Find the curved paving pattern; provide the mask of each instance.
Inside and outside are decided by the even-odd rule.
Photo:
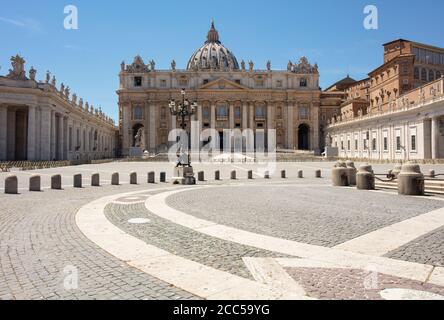
[[[253,279],[242,258],[247,257],[269,257],[282,258],[288,256],[227,241],[208,236],[168,221],[150,213],[143,204],[138,203],[129,205],[117,204],[109,204],[105,209],[105,215],[111,222],[127,233],[150,244],[169,252],[187,259],[193,261],[252,280]],[[128,223],[128,220],[136,218],[146,218],[150,220],[150,223],[140,225]]]
[[[0,195],[2,206],[0,214],[0,299],[196,299],[193,295],[170,285],[136,269],[111,256],[84,237],[75,224],[75,214],[81,206],[98,197],[119,192],[144,189],[140,186],[97,187],[92,194],[90,189],[69,189],[62,191],[48,191],[15,196]],[[64,268],[72,265],[78,269],[79,289],[66,291],[63,286],[65,277]]]
[[[421,214],[443,207],[444,202],[411,197],[399,197],[395,195],[380,193],[373,193],[347,188],[333,188],[326,185],[254,185],[210,188],[179,193],[167,198],[167,205],[197,217],[220,224],[267,235],[320,246],[332,247],[370,232]],[[402,206],[398,205],[402,200]]]

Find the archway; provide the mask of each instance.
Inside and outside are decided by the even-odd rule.
[[[310,127],[306,124],[301,124],[298,128],[298,149],[301,150],[309,150],[310,148],[310,143],[309,139]]]

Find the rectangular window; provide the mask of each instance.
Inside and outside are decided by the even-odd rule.
[[[384,151],[388,151],[388,133],[389,132],[385,131],[383,133],[383,147]]]
[[[372,133],[372,151],[377,151],[377,135],[374,131],[374,133]]]
[[[278,88],[282,88],[283,84],[282,80],[277,80],[276,83],[276,87]]]
[[[309,110],[308,112],[309,108],[306,106],[300,106],[299,109],[299,119],[301,120],[305,120],[309,119]]]
[[[239,107],[235,107],[235,111],[234,109],[235,113],[234,111],[235,118],[240,119],[241,117],[241,108]]]
[[[141,87],[142,85],[142,77],[138,76],[136,77],[134,77],[134,86],[137,87]]]
[[[301,78],[300,81],[300,87],[307,87],[307,79],[305,78]]]
[[[415,126],[414,128],[410,128],[410,132],[411,146],[411,151],[415,152],[416,150],[417,152],[417,130]]]
[[[162,79],[161,81],[160,79],[160,87],[162,88],[166,88],[167,87],[167,83],[166,80]]]
[[[241,84],[241,80],[240,79],[236,79],[235,82],[235,83],[240,85]]]
[[[209,119],[210,115],[210,111],[208,107],[204,107],[203,110],[203,118],[205,119]]]
[[[357,152],[358,148],[358,139],[355,139],[355,149]]]
[[[351,142],[349,139],[347,142],[347,150],[350,151],[351,147]]]

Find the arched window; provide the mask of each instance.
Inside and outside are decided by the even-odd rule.
[[[417,67],[415,67],[414,70],[414,79],[419,80],[420,78],[419,68]]]
[[[434,81],[435,79],[435,75],[433,70],[429,70],[429,81]]]
[[[426,69],[423,68],[421,72],[421,80],[423,81],[427,81],[427,73]]]
[[[142,114],[142,107],[139,105],[137,105],[133,107],[133,119],[136,120],[142,120],[143,115]]]
[[[219,106],[217,109],[217,117],[222,118],[228,117],[227,107],[225,106]]]

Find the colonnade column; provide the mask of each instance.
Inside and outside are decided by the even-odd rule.
[[[59,115],[58,120],[58,133],[57,131],[58,139],[58,146],[57,151],[58,149],[57,159],[60,160],[64,160],[64,156],[63,152],[64,148],[64,125],[63,116],[61,115]],[[82,143],[82,141],[80,141],[80,146]],[[82,132],[80,132],[80,135],[82,134]],[[80,140],[82,137],[80,136]]]
[[[50,121],[51,133],[50,138],[51,154],[50,159],[51,161],[55,159],[56,157],[56,125],[55,112],[53,111],[51,111],[51,123]]]
[[[27,159],[31,161],[37,160],[36,159],[36,107],[32,105],[28,106],[28,122],[27,143]]]
[[[40,152],[41,152],[40,156],[40,160],[52,160],[51,155],[51,129],[52,129],[51,125],[52,113],[49,107],[41,107],[41,127]]]
[[[0,107],[0,161],[4,161],[7,160],[7,117],[8,107],[5,105],[1,106]]]
[[[436,117],[432,119],[431,138],[431,145],[432,159],[438,159],[439,157],[439,144],[438,146],[439,138],[439,126],[438,117],[437,119]]]

